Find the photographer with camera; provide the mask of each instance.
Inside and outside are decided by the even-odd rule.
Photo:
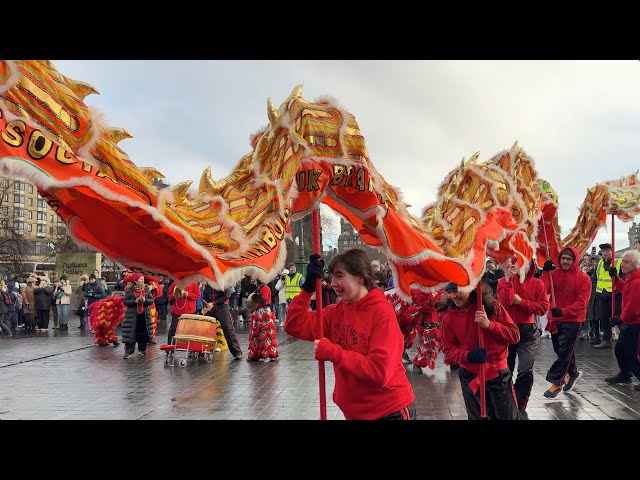
[[[48,330],[49,319],[52,302],[52,297],[54,290],[54,286],[48,286],[46,279],[40,279],[37,283],[38,287],[34,288],[34,296],[37,313],[37,323],[39,330]]]

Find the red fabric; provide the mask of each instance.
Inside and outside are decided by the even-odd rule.
[[[551,294],[551,289],[549,275],[551,273],[555,295],[556,307],[561,309],[563,313],[563,317],[553,317],[550,311],[548,315],[549,320],[564,322],[584,322],[586,317],[586,311],[590,296],[592,286],[590,277],[579,269],[579,260],[580,256],[577,249],[573,247],[569,247],[562,250],[561,254],[567,250],[571,250],[576,259],[570,269],[566,271],[562,270],[560,266],[559,255],[556,261],[557,268],[550,272],[543,272],[541,279],[545,285],[548,293]]]
[[[505,277],[501,278],[497,287],[497,296],[499,300],[506,309],[516,324],[531,324],[535,323],[534,315],[543,316],[549,309],[550,305],[544,283],[539,279],[533,277],[533,269],[531,269],[523,282],[516,276],[510,280]],[[519,295],[521,299],[521,304],[517,305],[513,303],[515,293]]]
[[[179,297],[177,300],[174,296],[174,292],[175,288],[170,288],[169,291],[168,298],[174,301],[172,308],[172,314],[179,316],[182,314],[191,314],[195,313],[197,300],[200,296],[200,290],[197,282],[193,281],[184,289],[188,294],[186,298]]]
[[[615,284],[616,289],[622,294],[622,308],[620,318],[621,321],[629,325],[633,325],[640,324],[640,270],[636,270],[627,276],[626,280],[618,278]]]
[[[261,288],[260,286],[260,294],[264,301],[262,304],[264,306],[270,306],[271,304],[271,291],[268,285],[264,284]]]
[[[443,313],[441,331],[445,358],[449,364],[458,364],[470,372],[479,373],[480,364],[467,362],[467,354],[478,346],[478,326],[475,322],[476,304],[470,305],[465,309],[454,307],[449,308]],[[497,315],[490,315],[490,327],[484,331],[484,346],[487,351],[487,364],[492,364],[499,370],[507,367],[508,345],[518,343],[520,339],[519,329],[502,305],[497,302],[493,302],[497,309]]]
[[[132,283],[137,281],[139,278],[143,278],[143,275],[138,273],[132,273],[128,275],[126,275],[123,279],[123,281],[126,283],[132,282]]]
[[[485,364],[485,383],[490,380],[497,377],[499,373],[498,368],[493,364]],[[468,384],[472,392],[475,394],[478,390],[480,386],[480,375],[476,375]]]
[[[332,358],[335,377],[333,399],[348,420],[363,420],[378,419],[406,407],[414,401],[415,397],[401,360],[404,341],[393,309],[380,289],[374,288],[363,298],[357,302],[349,303],[342,301],[323,308],[323,330],[327,340],[321,342],[320,355]],[[313,341],[320,338],[316,312],[309,311],[311,293],[303,291],[294,298],[289,306],[285,330],[290,335],[304,340]]]

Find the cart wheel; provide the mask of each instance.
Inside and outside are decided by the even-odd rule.
[[[206,358],[207,362],[211,363],[213,361],[213,357],[212,353],[208,352],[210,353],[207,353]]]
[[[166,355],[165,360],[165,365],[169,365],[170,363],[170,356],[168,355]]]
[[[185,358],[181,359],[179,363],[181,364],[179,365],[183,367],[187,365],[187,359],[183,359]]]

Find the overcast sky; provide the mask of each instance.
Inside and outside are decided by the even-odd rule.
[[[250,152],[249,136],[267,124],[266,98],[271,97],[277,109],[297,84],[304,83],[303,98],[310,101],[322,95],[330,95],[355,116],[366,141],[372,163],[388,182],[400,190],[414,217],[419,217],[424,206],[435,200],[437,186],[461,160],[480,150],[480,162],[517,142],[534,159],[540,176],[549,181],[559,196],[559,220],[564,238],[574,224],[588,188],[599,182],[635,173],[640,165],[640,61],[320,61],[159,61],[53,60],[55,67],[67,77],[91,83],[101,94],[87,97],[84,102],[102,112],[109,125],[126,128],[134,137],[118,144],[138,166],[154,166],[163,172],[170,184],[192,179],[197,186],[202,172],[210,164],[215,179],[226,176],[241,156]],[[630,223],[616,222],[616,249],[627,247]],[[610,230],[601,229],[593,244],[611,240]],[[337,232],[324,238],[335,241]]]

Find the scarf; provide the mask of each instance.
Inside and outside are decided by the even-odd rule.
[[[134,284],[134,294],[137,301],[137,298],[141,297],[145,298],[146,296],[145,287],[144,285],[140,286],[136,284]],[[144,308],[145,308],[143,303],[137,303],[136,308],[138,314],[140,314],[144,312]]]

